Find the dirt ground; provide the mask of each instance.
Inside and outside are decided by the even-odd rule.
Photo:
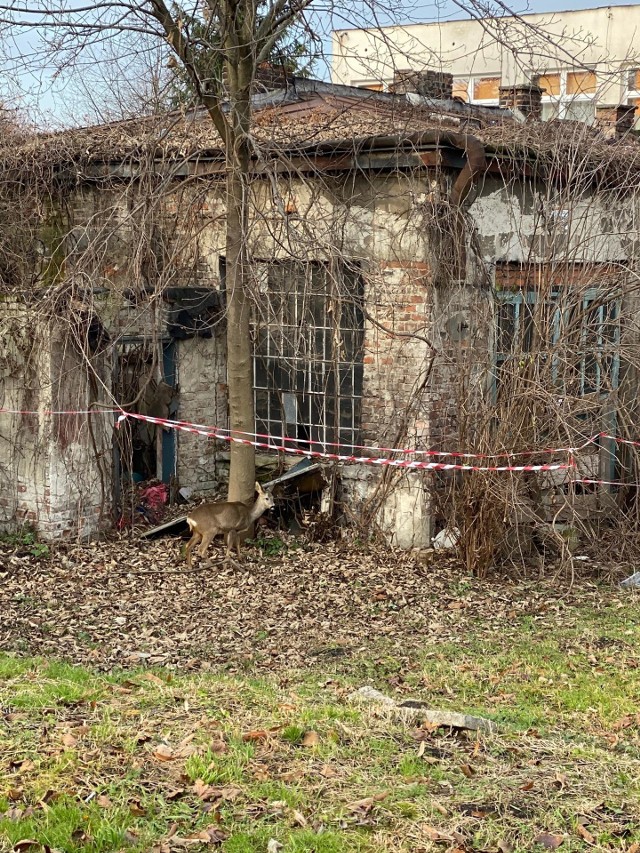
[[[592,600],[594,608],[600,606],[602,587],[583,577],[571,583],[566,573],[549,568],[545,578],[504,577],[501,573],[482,581],[469,577],[454,558],[431,559],[424,555],[338,542],[308,545],[294,542],[269,557],[253,546],[244,549],[241,567],[222,567],[222,545],[210,549],[208,563],[194,561],[194,571],[189,571],[180,555],[181,539],[145,541],[130,536],[85,546],[56,546],[44,558],[0,543],[0,646],[6,651],[57,657],[103,669],[156,664],[193,670],[212,668],[274,670],[326,663],[382,646],[400,660],[410,655],[412,646],[453,640],[464,643],[465,625],[481,623],[489,635],[523,614],[552,621],[555,613]],[[609,578],[607,604],[625,595]],[[594,576],[586,563],[579,564],[581,572]]]

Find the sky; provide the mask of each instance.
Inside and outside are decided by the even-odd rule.
[[[55,74],[51,65],[37,59],[36,37],[31,33],[0,43],[12,56],[0,64],[3,83],[0,89],[0,100],[25,112],[40,124],[51,126],[58,124],[81,123],[91,114],[95,116],[95,110],[91,104],[92,94],[96,94],[96,103],[118,86],[117,72],[103,73],[108,63],[96,63],[94,58],[78,66],[80,72]],[[454,0],[436,0],[430,3],[417,0],[381,0],[378,24],[444,21],[469,17]],[[330,29],[376,24],[359,0],[345,0],[344,5],[350,13],[332,18],[326,13],[317,13],[314,25],[321,29],[325,56],[314,68],[315,76],[329,80],[330,47]],[[589,0],[531,0],[527,3],[522,0],[505,0],[505,5],[518,14],[556,12],[583,9],[610,5]],[[31,69],[27,71],[15,62],[22,56],[31,56]],[[133,62],[123,76],[134,78],[137,73]],[[392,5],[395,10],[395,21],[384,10]],[[487,4],[498,8],[501,0],[483,0]],[[620,0],[616,5],[638,5],[630,0]]]

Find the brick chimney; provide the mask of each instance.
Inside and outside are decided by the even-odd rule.
[[[276,65],[268,61],[264,61],[257,66],[256,70],[254,83],[261,88],[265,90],[270,91],[278,89],[287,88],[287,73],[285,68],[282,64]]]
[[[394,72],[394,81],[389,87],[389,91],[399,94],[416,93],[424,97],[440,100],[450,100],[453,96],[453,75],[449,73],[427,69],[421,71],[403,70]]]
[[[634,126],[636,119],[635,111],[636,107],[632,104],[608,105],[597,104],[596,107],[596,124],[607,139],[618,139],[624,137]]]
[[[501,86],[499,89],[499,107],[506,109],[517,109],[524,115],[527,120],[540,120],[542,112],[542,104],[541,99],[544,90],[534,83],[528,83],[510,86]]]

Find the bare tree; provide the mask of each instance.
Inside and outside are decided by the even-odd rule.
[[[154,44],[168,45],[192,89],[196,101],[206,111],[221,140],[226,160],[226,265],[228,392],[231,435],[237,439],[253,432],[254,418],[250,325],[251,307],[247,250],[248,188],[254,144],[252,140],[252,97],[258,69],[288,32],[300,33],[290,41],[300,62],[300,42],[306,37],[314,39],[313,22],[325,18],[357,15],[365,25],[378,20],[376,0],[366,0],[358,10],[323,5],[311,0],[208,0],[180,5],[159,0],[68,4],[47,0],[6,0],[0,3],[0,30],[14,40],[31,32],[31,50],[18,51],[25,62],[42,63],[44,55],[60,72],[73,67],[91,51],[99,50],[109,43],[118,45],[124,54],[152,49]],[[230,500],[247,500],[252,496],[255,477],[254,449],[248,445],[231,441]],[[202,63],[203,50],[219,57],[219,61]],[[393,4],[385,4],[386,23],[394,18]],[[33,48],[34,35],[40,42]]]

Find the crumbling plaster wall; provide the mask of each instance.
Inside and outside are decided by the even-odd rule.
[[[477,231],[483,257],[489,262],[601,262],[622,260],[638,257],[640,248],[640,209],[638,196],[620,196],[613,192],[586,191],[575,195],[570,188],[560,189],[513,180],[506,184],[501,180],[490,177],[485,180],[481,190],[470,209]]]
[[[15,302],[2,301],[0,319],[3,371],[0,377],[0,407],[13,410],[15,414],[0,414],[0,528],[15,529],[25,524],[35,527],[43,539],[56,539],[64,536],[89,537],[98,532],[104,512],[108,513],[111,463],[110,438],[111,416],[100,413],[92,414],[93,440],[90,434],[87,415],[58,415],[51,412],[86,410],[91,397],[87,373],[76,353],[68,347],[55,323],[37,317],[29,307]]]
[[[4,298],[0,303],[0,362],[3,367],[0,377],[0,407],[16,413],[0,413],[0,526],[5,530],[36,522],[39,512],[48,496],[47,445],[49,437],[48,420],[19,413],[46,408],[46,399],[41,392],[41,384],[48,371],[47,341],[35,332],[26,307],[19,302]]]

